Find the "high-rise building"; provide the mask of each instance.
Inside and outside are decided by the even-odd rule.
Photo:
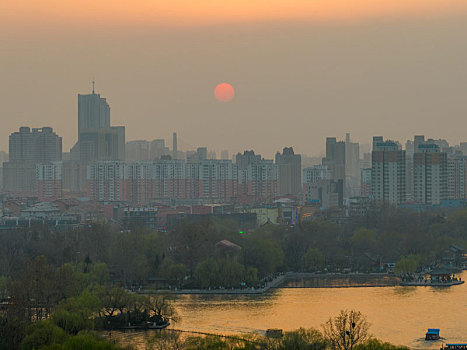
[[[156,183],[154,175],[154,169],[155,167],[153,163],[146,161],[141,161],[137,162],[132,162],[124,164],[124,199],[129,202],[136,204],[148,204],[151,200],[156,198]]]
[[[447,162],[447,199],[455,200],[462,199],[466,199],[466,187],[467,165],[467,156],[465,156],[461,153],[462,154],[456,154],[448,157]]]
[[[87,163],[96,161],[115,160],[119,160],[123,161],[125,158],[125,144],[124,127],[112,127],[108,129],[87,130],[80,133],[79,147],[80,151],[80,161]]]
[[[208,199],[217,199],[223,201],[230,201],[237,197],[237,190],[238,176],[237,167],[229,160],[205,160],[200,162],[199,167],[199,193],[201,198]]]
[[[174,131],[173,136],[173,154],[172,158],[174,159],[178,159],[178,146],[177,139],[177,135]]]
[[[10,158],[9,162],[4,163],[3,172],[4,189],[7,191],[33,193],[37,193],[36,164],[60,161],[62,157],[62,138],[55,133],[51,127],[35,128],[31,129],[28,127],[21,127],[19,131],[11,134],[9,140],[9,154]]]
[[[293,147],[284,147],[282,154],[277,151],[275,158],[275,162],[278,168],[278,195],[293,195],[299,197],[301,192],[302,186],[302,182],[301,177],[302,173],[301,164],[301,156],[294,153]]]
[[[345,149],[345,192],[347,196],[356,196],[360,193],[360,147],[359,143],[351,142],[350,135],[349,133],[346,134]]]
[[[331,179],[335,181],[340,180],[345,181],[346,177],[346,143],[342,141],[337,142],[335,137],[326,137],[326,157],[322,159],[322,164],[328,167],[328,168],[331,173]]]
[[[373,141],[372,162],[372,193],[374,200],[394,204],[400,204],[406,200],[406,160],[405,151],[400,149],[400,145],[392,141],[383,141],[382,137],[374,137]]]
[[[121,126],[110,126],[110,107],[105,98],[101,98],[100,95],[94,92],[94,81],[92,94],[78,95],[78,140],[74,147],[70,151],[72,159],[82,161],[80,162],[88,163],[100,160],[119,160],[123,161],[125,158],[125,127]]]
[[[51,127],[35,128],[31,129],[28,127],[21,127],[18,132],[12,133],[9,138],[9,161],[14,162],[18,161],[23,162],[41,163],[42,162],[60,161],[62,158],[62,138],[55,133]]]
[[[415,150],[413,161],[413,195],[414,201],[423,204],[427,204],[431,205],[440,204],[442,200],[447,199],[447,154],[440,151],[440,148],[437,144],[429,142],[417,144],[417,148]]]
[[[229,158],[229,151],[227,150],[222,150],[221,153],[221,159],[224,160],[228,160]]]
[[[8,162],[8,154],[4,151],[0,151],[0,191],[4,190],[3,189],[3,164],[4,162]]]
[[[100,95],[94,92],[94,82],[93,85],[93,90],[91,94],[78,94],[78,136],[81,132],[91,130],[106,129],[110,128],[110,107],[105,98],[101,98]]]
[[[69,192],[81,193],[86,192],[87,186],[87,164],[83,163],[78,160],[71,160],[67,161],[62,161],[62,178],[63,190]]]
[[[254,151],[244,151],[243,155],[239,152],[236,156],[236,165],[238,168],[238,195],[239,201],[243,203],[254,204],[258,203],[271,202],[277,194],[278,176],[277,165],[274,164],[273,160],[262,159],[260,155],[255,155]]]
[[[343,200],[343,180],[336,181],[328,179],[323,179],[316,182],[310,183],[306,183],[304,186],[304,200],[306,204],[317,205],[323,210],[334,209],[342,206]]]
[[[127,162],[136,161],[145,161],[150,160],[150,143],[145,140],[135,140],[126,142],[125,147],[125,159]]]
[[[250,164],[252,164],[261,160],[261,155],[256,155],[254,151],[252,150],[248,151],[248,150],[243,152],[243,154],[239,153],[235,156],[235,163],[239,168],[240,169],[244,169]]]
[[[63,165],[61,161],[56,162],[52,162],[40,164],[36,164],[36,176],[38,188],[38,196],[40,200],[52,199],[56,199],[62,197],[63,190],[62,177]]]
[[[331,173],[326,165],[317,165],[303,169],[303,175],[302,179],[304,184],[311,183],[315,183],[319,181],[320,180],[331,180]]]
[[[87,166],[87,193],[90,198],[96,201],[110,202],[117,201],[122,201],[124,198],[124,163],[120,161],[97,161]]]
[[[361,180],[360,195],[363,197],[370,197],[372,194],[372,169],[370,168],[363,168],[365,169],[361,169]]]
[[[198,187],[198,172],[195,171],[191,172],[187,171],[188,165],[184,160],[164,159],[156,161],[153,166],[152,175],[155,181],[154,187],[156,199],[183,199],[198,198],[198,191],[196,189],[191,189],[190,186]],[[199,163],[194,166],[199,167]],[[191,178],[192,175],[195,178]]]
[[[163,139],[156,139],[152,141],[151,140],[150,151],[150,160],[159,159],[163,156],[168,155],[170,154],[169,149],[165,144],[165,140]]]
[[[197,150],[198,160],[204,160],[208,159],[208,152],[206,147],[198,147]]]

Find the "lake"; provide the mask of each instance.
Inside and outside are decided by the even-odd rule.
[[[263,295],[180,295],[175,300],[175,306],[181,320],[173,326],[177,329],[224,334],[247,333],[262,333],[269,328],[280,328],[286,330],[293,330],[301,327],[308,328],[312,327],[317,328],[331,316],[337,315],[341,309],[354,309],[363,312],[371,324],[370,333],[380,339],[413,348],[439,348],[440,342],[424,342],[424,335],[428,328],[440,328],[440,335],[448,342],[467,342],[467,284],[444,288],[422,287],[379,287],[319,288],[280,288]],[[467,280],[467,270],[461,276],[463,280]]]

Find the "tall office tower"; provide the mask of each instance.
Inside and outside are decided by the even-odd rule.
[[[406,158],[405,151],[400,149],[399,145],[392,141],[383,141],[382,137],[374,137],[373,141],[372,162],[372,194],[375,200],[380,202],[384,202],[392,204],[398,204],[404,202],[406,199]]]
[[[80,133],[79,147],[80,153],[80,160],[83,162],[88,163],[101,160],[105,161],[109,160],[119,160],[123,161],[125,158],[125,132],[124,127],[112,127],[109,129],[87,130]]]
[[[238,172],[237,166],[233,164],[231,160],[202,160],[199,165],[199,193],[201,198],[206,199],[217,200],[223,202],[232,202],[237,196]]]
[[[361,180],[360,195],[363,197],[370,197],[372,194],[372,169],[370,168],[363,168],[365,169],[361,169]]]
[[[140,161],[145,161],[150,160],[150,143],[145,140],[135,140],[126,142],[125,147],[125,159],[127,162]]]
[[[322,165],[328,166],[331,173],[331,178],[336,181],[341,180],[345,181],[346,175],[345,171],[346,169],[346,143],[342,141],[337,142],[335,137],[326,137],[326,157],[322,161]]]
[[[78,95],[78,140],[75,146],[71,150],[71,159],[78,160],[87,163],[99,160],[125,160],[125,130],[124,126],[110,127],[110,108],[105,98],[101,98],[100,95],[94,92],[94,81],[92,94]]]
[[[274,164],[273,160],[262,159],[260,155],[255,155],[254,151],[244,151],[243,155],[239,152],[236,156],[236,165],[238,168],[238,194],[239,202],[246,204],[258,204],[266,202],[271,202],[277,194],[278,176],[277,165]]]
[[[414,153],[413,166],[414,180],[413,184],[414,188],[413,195],[415,201],[419,203],[432,205],[441,203],[441,201],[447,199],[447,154],[444,152],[440,152],[440,147],[433,143],[427,142],[425,143],[420,143]]]
[[[37,192],[37,185],[35,164],[52,162],[61,160],[62,154],[62,138],[57,135],[51,127],[35,128],[31,129],[28,127],[21,127],[19,131],[11,134],[9,140],[9,151],[10,161],[3,164],[3,173],[4,189],[8,191],[34,193]]]
[[[345,193],[349,196],[358,196],[360,192],[360,147],[359,143],[351,142],[350,135],[349,133],[346,134],[345,149]]]
[[[221,159],[224,160],[228,160],[229,158],[229,151],[227,150],[222,150],[221,153]]]
[[[178,148],[177,139],[177,135],[174,131],[173,136],[173,154],[172,159],[178,159]]]
[[[460,153],[453,155],[449,156],[447,160],[447,199],[455,200],[462,199],[466,199],[466,187],[467,165],[467,156]]]
[[[282,154],[277,151],[275,158],[275,162],[278,168],[278,195],[289,195],[300,196],[302,184],[301,177],[302,173],[301,168],[301,156],[293,152],[293,147],[284,147]]]
[[[120,161],[97,161],[87,166],[87,193],[90,198],[96,201],[109,202],[124,200],[124,182],[123,184],[124,176],[124,163]]]
[[[63,165],[61,161],[42,164],[36,164],[36,176],[38,188],[38,196],[40,200],[52,199],[56,199],[62,197],[63,190],[62,177]]]
[[[83,94],[85,95],[78,94],[78,134],[84,131],[110,128],[110,107],[105,98],[101,98],[100,95],[94,92],[94,81],[93,84],[93,90],[91,94]]]

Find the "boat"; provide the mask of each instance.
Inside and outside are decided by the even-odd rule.
[[[425,340],[439,340],[440,338],[439,331],[441,330],[433,328],[429,328],[426,333],[425,338]]]
[[[449,343],[447,344],[443,344],[440,350],[467,350],[467,343],[453,343],[449,344]]]

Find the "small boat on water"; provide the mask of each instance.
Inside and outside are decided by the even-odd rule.
[[[467,350],[467,343],[453,343],[449,344],[449,343],[447,344],[443,344],[440,350]]]
[[[429,328],[426,333],[425,338],[425,340],[438,340],[440,339],[440,335],[439,334],[440,330],[438,329],[433,328]]]

